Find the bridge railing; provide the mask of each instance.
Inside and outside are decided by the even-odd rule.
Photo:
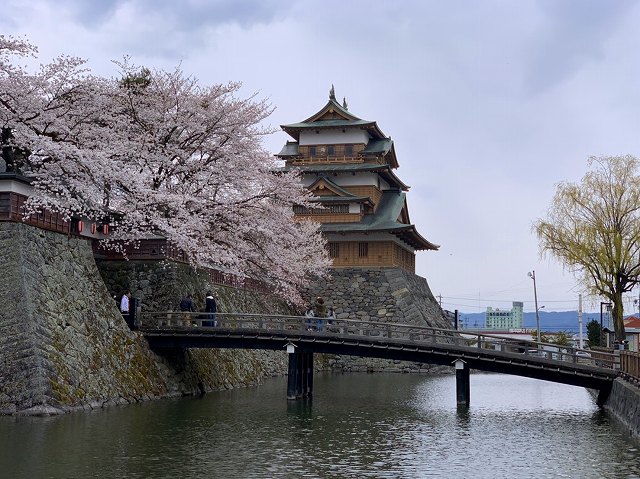
[[[400,339],[404,339],[412,341],[428,341],[436,343],[447,343],[466,344],[466,340],[461,339],[458,331],[403,324],[346,319],[310,318],[299,316],[238,313],[217,313],[168,311],[169,312],[142,312],[137,319],[136,326],[140,329],[174,329],[183,330],[195,327],[229,329],[255,329],[278,330],[361,336]]]
[[[640,353],[636,352],[626,351],[620,351],[620,371],[622,375],[625,379],[630,380],[636,383],[640,382]]]
[[[620,369],[620,358],[618,354],[582,349],[570,346],[561,346],[556,344],[546,343],[540,343],[530,340],[507,338],[501,336],[464,331],[459,331],[462,335],[469,338],[470,344],[474,344],[480,348],[492,349],[546,359],[583,364],[614,369]]]
[[[619,355],[585,350],[577,348],[519,339],[506,338],[502,336],[421,326],[416,325],[347,319],[310,318],[299,316],[238,313],[215,313],[168,311],[166,312],[142,312],[138,317],[136,326],[142,330],[156,329],[183,333],[197,328],[210,329],[239,330],[253,329],[292,332],[297,332],[319,337],[333,335],[402,340],[419,343],[445,344],[521,355],[529,357],[616,369],[620,368]]]

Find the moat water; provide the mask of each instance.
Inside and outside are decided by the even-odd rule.
[[[403,374],[317,374],[313,401],[286,403],[286,379],[270,379],[261,386],[209,394],[202,398],[167,400],[48,418],[0,417],[0,477],[9,479],[74,478],[411,478],[438,477],[481,478],[640,478],[639,444],[600,409],[585,389],[505,375],[475,374],[471,375],[471,408],[462,411],[455,406],[455,376],[432,377]]]

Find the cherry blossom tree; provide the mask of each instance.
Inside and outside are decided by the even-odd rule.
[[[298,290],[309,274],[325,274],[330,262],[317,222],[294,221],[292,204],[309,205],[307,193],[294,173],[275,173],[276,160],[263,149],[261,138],[271,132],[260,126],[273,110],[266,101],[239,98],[240,83],[204,86],[178,69],[167,71],[136,68],[127,59],[117,64],[121,71],[117,80],[92,76],[81,59],[63,56],[33,72],[11,60],[37,54],[35,48],[26,41],[0,37],[0,127],[4,133],[3,156],[8,167],[19,168],[33,178],[34,193],[28,203],[33,210],[44,208],[63,212],[68,216],[104,217],[106,209],[116,213],[111,246],[119,240],[134,241],[161,235],[183,252],[195,266],[222,267],[237,274],[251,276],[273,284],[274,291],[299,302]]]

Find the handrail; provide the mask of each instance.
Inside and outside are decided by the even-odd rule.
[[[636,383],[640,382],[640,353],[636,352],[628,351],[620,351],[620,371],[622,375],[625,379],[631,380]]]
[[[248,313],[217,313],[172,311],[156,312],[145,311],[138,315],[136,326],[142,330],[189,331],[196,327],[205,330],[248,330],[255,329],[292,332],[303,332],[312,336],[343,335],[373,338],[406,340],[420,344],[428,343],[447,344],[465,348],[478,348],[485,352],[493,350],[537,359],[587,365],[616,370],[619,366],[619,355],[592,351],[526,340],[502,337],[495,335],[430,327],[410,324],[348,319],[335,319],[289,315]]]

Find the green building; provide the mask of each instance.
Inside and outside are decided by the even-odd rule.
[[[509,310],[494,309],[488,306],[485,316],[485,329],[496,330],[503,330],[522,329],[523,325],[523,302],[513,302],[513,307]]]

